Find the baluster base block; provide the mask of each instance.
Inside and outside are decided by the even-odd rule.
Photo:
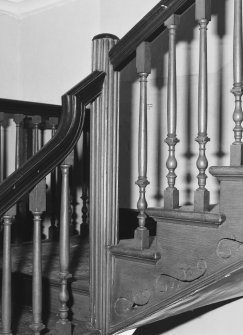
[[[64,323],[59,320],[59,321],[56,322],[56,328],[54,332],[50,332],[53,334],[58,335],[71,335],[72,333],[72,325],[70,321],[67,321]]]
[[[209,210],[210,196],[210,194],[208,190],[206,189],[197,189],[194,193],[194,211],[198,212],[202,212],[207,211]]]
[[[148,249],[149,247],[149,231],[146,227],[144,228],[139,228],[139,227],[135,230],[134,234],[134,238],[136,243],[136,245],[139,250]]]
[[[177,188],[171,188],[169,187],[165,189],[164,194],[164,208],[167,209],[174,209],[179,207],[179,192]]]
[[[243,164],[243,143],[239,144],[232,144],[230,148],[230,166],[242,166]]]

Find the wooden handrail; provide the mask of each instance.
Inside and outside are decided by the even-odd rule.
[[[44,117],[60,117],[62,112],[62,106],[53,104],[40,103],[24,101],[15,100],[7,99],[0,99],[0,112],[2,112],[10,114],[22,114],[27,116],[40,115]]]
[[[144,41],[153,41],[161,32],[165,30],[164,22],[173,14],[181,14],[187,10],[196,0],[161,0],[157,5],[151,9],[124,37],[112,48],[109,54],[112,65],[113,63],[114,70],[119,71],[123,69],[135,56],[138,45]]]
[[[101,93],[105,74],[104,72],[95,71],[65,94],[62,97],[62,113],[57,133],[39,152],[32,157],[23,165],[0,184],[0,216],[1,216],[37,184],[59,164],[63,161],[73,148],[79,138],[82,131],[85,111],[85,106],[94,100]]]

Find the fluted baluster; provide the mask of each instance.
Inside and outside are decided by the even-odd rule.
[[[146,220],[146,215],[147,203],[145,195],[145,191],[146,187],[149,183],[147,179],[147,78],[151,71],[151,63],[150,44],[147,42],[142,42],[138,47],[136,51],[136,62],[137,72],[139,76],[140,86],[139,118],[138,145],[138,179],[136,183],[139,187],[139,199],[137,205],[138,210],[139,214],[138,215],[139,227],[135,231],[135,239],[138,245],[139,249],[144,249],[149,247],[149,232],[145,226]]]
[[[30,193],[29,198],[29,208],[33,215],[34,220],[33,243],[33,258],[32,262],[33,266],[32,291],[32,323],[30,327],[33,331],[35,335],[39,335],[45,327],[42,321],[42,258],[42,245],[41,241],[42,233],[42,215],[45,210],[46,212],[46,183],[44,178]],[[33,116],[32,121],[34,126],[33,129],[33,155],[38,151],[40,147],[39,134],[39,125],[41,121],[41,117],[37,116]]]
[[[169,155],[166,164],[167,168],[169,172],[167,175],[168,185],[164,193],[164,207],[167,209],[173,209],[179,207],[179,192],[175,186],[175,181],[176,177],[175,170],[177,166],[177,161],[175,155],[175,146],[179,141],[176,136],[177,114],[177,98],[176,75],[176,30],[179,23],[179,15],[173,15],[164,23],[168,27],[169,35],[169,52],[168,75],[168,82],[167,105],[167,126],[168,132],[167,137],[165,141],[168,145],[169,149]]]
[[[12,289],[11,282],[11,270],[12,266],[11,257],[11,227],[13,218],[16,213],[16,207],[14,206],[7,212],[5,214],[3,218],[3,252],[2,275],[2,326],[0,334],[3,335],[12,335],[11,328],[11,324],[12,318],[11,320],[12,308],[11,293]]]
[[[233,49],[233,78],[234,82],[233,86],[232,91],[235,97],[235,107],[233,115],[233,119],[235,123],[234,131],[234,135],[235,141],[231,146],[230,155],[230,164],[233,166],[238,166],[243,164],[243,149],[242,136],[243,130],[242,123],[243,119],[242,102],[243,87],[242,78],[242,15],[242,0],[234,0],[234,26]]]
[[[51,225],[49,228],[49,239],[53,241],[58,239],[57,215],[57,206],[56,202],[57,190],[57,180],[58,172],[56,167],[51,173],[50,179],[51,197],[51,205],[52,203],[51,210]],[[53,138],[55,135],[58,123],[58,118],[53,117],[49,117],[49,121],[51,125],[51,134]]]
[[[61,288],[60,286],[59,300],[60,304],[59,311],[59,319],[56,324],[57,335],[71,335],[71,323],[68,318],[69,309],[67,305],[69,299],[69,295],[67,287],[68,280],[71,276],[69,269],[70,240],[69,230],[70,228],[69,223],[71,218],[70,215],[70,201],[69,178],[69,172],[73,159],[72,155],[69,155],[66,159],[61,166],[62,181],[61,194],[61,202],[60,225],[60,274],[59,272]]]
[[[208,102],[207,74],[207,27],[208,23],[211,19],[211,0],[196,0],[196,18],[199,22],[200,36],[199,64],[199,76],[198,99],[198,135],[196,140],[199,144],[199,154],[196,165],[199,171],[198,177],[198,182],[199,188],[195,191],[194,196],[194,207],[195,211],[207,211],[209,208],[209,199],[210,195],[208,190],[206,188],[206,182],[207,176],[205,172],[208,166],[208,161],[206,155],[206,143],[210,140],[207,135],[207,124]]]

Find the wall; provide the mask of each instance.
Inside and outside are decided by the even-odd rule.
[[[93,36],[100,32],[99,7],[101,1],[77,0],[61,1],[59,5],[42,10],[34,11],[34,16],[29,12],[25,15],[20,16],[3,14],[0,9],[0,29],[5,34],[0,34],[1,49],[0,58],[0,86],[1,98],[7,98],[48,103],[61,104],[61,96],[68,90],[75,85],[91,72],[91,45]],[[11,120],[2,137],[2,141],[10,148],[6,160],[6,176],[14,171],[15,148],[15,126]],[[75,217],[76,222],[80,222],[81,210],[81,175],[82,137],[79,142],[75,157],[76,168],[74,177],[77,187]],[[46,132],[46,139],[50,139],[50,133]]]

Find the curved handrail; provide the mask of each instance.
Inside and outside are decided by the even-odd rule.
[[[157,5],[151,9],[124,37],[120,39],[118,43],[111,49],[109,54],[111,62],[114,68],[114,70],[118,71],[122,70],[135,56],[137,46],[144,41],[152,41],[165,29],[164,22],[173,14],[181,14],[187,10],[196,0],[161,0]]]
[[[62,97],[62,106],[63,110],[57,133],[39,152],[32,157],[22,166],[1,183],[0,188],[0,217],[17,202],[24,195],[28,192],[47,175],[59,164],[63,161],[73,148],[79,138],[82,131],[84,118],[85,106],[94,100],[101,93],[105,74],[105,72],[95,71],[65,94]]]

